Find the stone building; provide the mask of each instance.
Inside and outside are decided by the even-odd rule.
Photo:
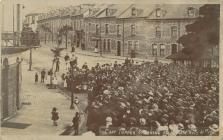
[[[68,32],[68,36],[62,38],[63,43],[65,39],[67,47],[67,39],[69,45],[73,42],[76,47],[80,47],[85,50],[89,50],[111,55],[135,57],[150,58],[158,57],[163,58],[171,54],[177,53],[183,47],[177,43],[177,39],[185,33],[185,26],[195,21],[199,14],[199,8],[203,5],[193,4],[195,5],[183,4],[176,4],[172,5],[168,4],[155,4],[151,5],[133,4],[122,5],[116,4],[102,4],[96,5],[87,4],[83,5],[73,6],[55,10],[58,12],[53,11],[42,15],[38,22],[40,28],[43,25],[51,30],[42,30],[42,41],[45,37],[45,43],[51,39],[55,43],[58,38],[54,37],[63,26],[70,26],[73,28]]]

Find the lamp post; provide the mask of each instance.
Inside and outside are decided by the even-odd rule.
[[[74,75],[73,71],[74,69],[72,64],[71,69],[71,77],[70,81],[71,93],[71,102],[70,109],[74,109],[74,100],[73,102],[74,98]]]

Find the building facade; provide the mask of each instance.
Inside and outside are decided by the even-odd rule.
[[[35,33],[37,30],[37,24],[38,16],[41,14],[39,13],[30,13],[26,15],[25,18],[24,23],[22,23],[28,25],[29,28],[30,26]]]
[[[185,26],[194,22],[199,15],[199,9],[202,5],[193,4],[195,5],[170,5],[166,4],[162,5],[158,4],[151,5],[129,4],[130,5],[107,4],[102,4],[100,5],[82,5],[58,9],[53,12],[41,15],[38,22],[38,27],[45,26],[52,30],[53,34],[46,30],[40,28],[42,42],[46,42],[53,38],[56,39],[52,42],[56,43],[57,38],[52,36],[57,36],[60,29],[64,26],[69,26],[73,28],[71,29],[66,37],[62,37],[62,41],[66,40],[66,44],[74,45],[85,50],[97,52],[103,54],[131,57],[151,58],[155,57],[164,58],[169,55],[176,53],[182,49],[181,45],[177,43],[177,39],[181,36],[186,33]]]

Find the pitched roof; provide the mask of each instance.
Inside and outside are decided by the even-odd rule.
[[[188,18],[187,8],[191,7],[195,9],[195,17],[198,16],[199,12],[199,8],[203,5],[199,4],[132,4],[126,11],[119,16],[119,18],[128,18],[143,17],[149,19],[151,19],[158,18],[153,16],[156,9],[161,9],[162,15],[159,19],[183,18]],[[131,10],[133,7],[136,8],[137,12],[137,16],[132,16]]]
[[[96,17],[94,16],[108,6],[104,4],[98,4],[100,5],[96,5],[90,8],[83,13],[84,17],[86,18],[91,17]]]
[[[188,18],[194,18],[199,16],[199,8],[203,5],[199,4],[156,4],[154,9],[152,10],[147,18],[148,19],[155,19],[157,18],[154,13],[155,13],[157,9],[160,9],[161,11],[161,17],[159,18],[164,19],[174,19],[179,18],[177,19]],[[192,8],[194,11],[194,16],[189,17],[188,14],[188,8]]]
[[[138,17],[147,17],[155,7],[155,5],[138,4],[132,4],[125,10],[126,11],[122,13],[117,17],[120,18],[131,18],[135,17],[133,18]],[[137,12],[137,15],[136,16],[132,16],[132,12],[131,9],[134,8],[135,8]]]
[[[109,6],[105,8],[95,17],[99,18],[110,17],[117,17],[125,11],[130,5],[126,4],[110,4],[112,5],[107,5]],[[108,15],[104,14],[106,13],[106,9],[108,8],[110,14]]]

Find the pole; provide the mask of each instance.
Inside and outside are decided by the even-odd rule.
[[[15,22],[14,19],[14,3],[13,5],[13,48],[15,45],[15,35],[14,22]]]
[[[74,87],[73,83],[74,85],[73,81],[74,79],[73,66],[70,67],[72,68],[71,71],[72,69],[71,74],[71,78],[70,82],[71,86],[70,84],[71,88],[71,102],[70,109],[74,109],[74,101],[73,103],[74,97]]]
[[[124,56],[124,46],[125,42],[124,35],[124,18],[123,21],[123,58]]]
[[[28,38],[28,45],[30,48],[30,52],[29,65],[29,71],[33,70],[32,69],[32,46],[30,45],[33,45],[33,35],[31,31],[27,34],[29,35]]]
[[[66,50],[67,48],[67,28],[66,31],[66,37],[65,35],[66,39],[65,37],[66,41]]]
[[[32,48],[30,46],[30,52],[29,65],[29,71],[33,70],[32,69]]]
[[[102,45],[101,32],[101,19],[100,21],[100,55],[102,58]]]
[[[2,4],[2,27],[1,31],[3,34],[4,26],[4,4]]]
[[[17,35],[18,33],[17,38],[17,45],[20,46],[20,4],[17,4]]]

